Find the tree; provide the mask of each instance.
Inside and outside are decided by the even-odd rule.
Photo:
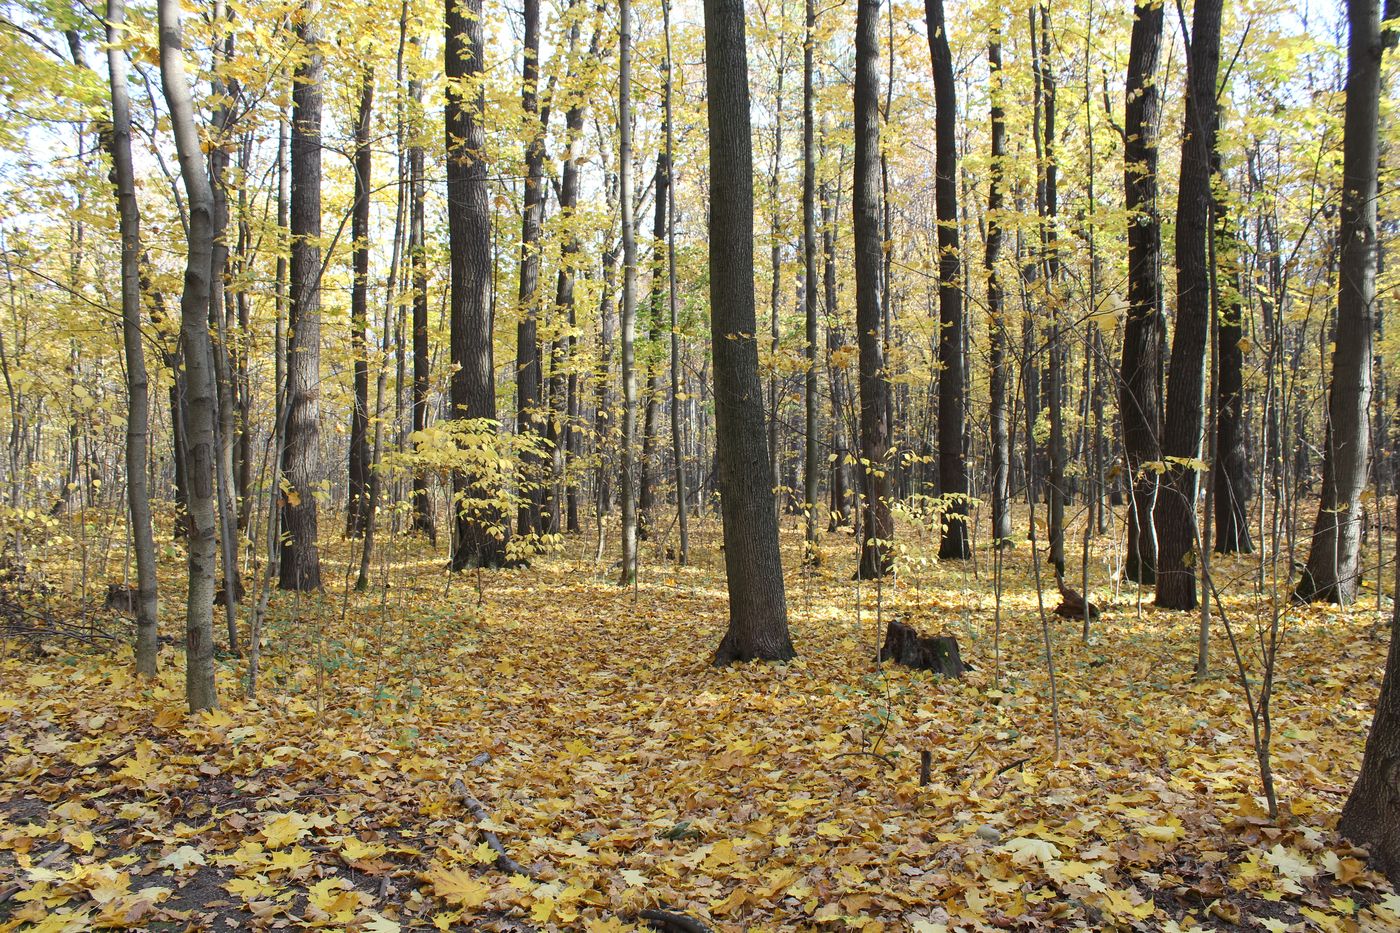
[[[965,393],[965,360],[957,192],[958,175],[956,94],[953,61],[946,34],[943,0],[924,0],[934,83],[935,105],[935,202],[937,226],[940,325],[938,345],[939,380],[938,401],[938,435],[939,493],[945,498],[939,556],[944,559],[962,559],[972,556],[967,524],[969,483],[964,437],[966,428]]]
[[[188,594],[186,612],[186,699],[191,712],[218,706],[213,657],[213,607],[217,553],[214,476],[214,383],[208,319],[211,274],[213,194],[200,143],[184,60],[178,0],[160,0],[158,6],[161,82],[170,115],[188,210],[187,254],[181,303],[181,334],[186,372],[184,425],[186,446],[185,455],[188,486]]]
[[[112,175],[117,195],[121,257],[122,328],[128,400],[125,460],[128,505],[137,576],[135,660],[138,674],[147,677],[157,676],[158,626],[157,565],[146,471],[149,429],[149,384],[143,350],[141,323],[140,219],[131,149],[131,118],[127,84],[127,60],[124,46],[125,0],[108,0],[106,24],[112,119],[109,146],[113,163]]]
[[[1125,88],[1124,162],[1125,201],[1129,215],[1127,234],[1128,276],[1127,286],[1128,310],[1124,327],[1119,400],[1123,450],[1131,485],[1125,575],[1135,582],[1152,585],[1156,581],[1157,544],[1154,519],[1159,483],[1157,470],[1147,466],[1161,461],[1163,350],[1165,331],[1162,302],[1160,221],[1156,204],[1158,152],[1156,138],[1160,101],[1156,78],[1164,17],[1164,4],[1155,0],[1141,0],[1135,5]]]
[[[618,139],[618,172],[623,272],[620,326],[621,336],[621,373],[623,390],[621,491],[622,495],[622,550],[620,584],[631,585],[635,580],[637,570],[638,524],[638,470],[635,451],[638,401],[635,350],[636,327],[636,250],[633,210],[632,153],[631,49],[632,9],[630,0],[620,0]]]
[[[665,159],[669,208],[667,230],[667,268],[670,335],[670,414],[677,506],[679,544],[676,554],[677,563],[684,566],[689,560],[688,493],[682,435],[681,397],[683,380],[681,369],[681,340],[678,305],[676,257],[674,152],[673,63],[671,44],[670,0],[662,0],[665,33],[666,69],[664,96],[665,120]]]
[[[706,78],[710,140],[710,288],[716,419],[716,440],[729,606],[729,627],[713,658],[715,665],[754,660],[786,660],[795,655],[788,631],[775,499],[764,425],[763,389],[759,375],[753,266],[753,156],[743,0],[705,0]]]
[[[1245,432],[1244,352],[1243,245],[1238,240],[1228,214],[1228,205],[1221,205],[1216,234],[1217,282],[1218,305],[1215,316],[1217,369],[1215,462],[1213,470],[1215,535],[1214,550],[1220,553],[1252,553],[1253,547],[1248,522],[1252,488]]]
[[[538,91],[540,42],[538,0],[525,0],[523,8],[524,33],[522,107],[527,133],[524,151],[525,171],[519,273],[516,371],[517,391],[517,432],[522,435],[539,432],[542,375],[538,325],[538,284],[540,273],[540,241],[545,195],[543,177],[545,150]],[[537,454],[526,459],[530,489],[526,490],[517,516],[517,530],[520,534],[537,533],[544,530],[542,515],[543,492],[540,486],[542,465]]]
[[[412,291],[412,375],[411,406],[412,428],[415,432],[424,430],[428,424],[431,368],[428,328],[428,274],[425,235],[425,202],[426,196],[425,159],[421,127],[415,125],[411,132],[412,142],[408,150],[410,209],[408,249]],[[420,471],[415,473],[412,483],[412,528],[427,535],[436,544],[436,531],[426,475]],[[413,102],[415,118],[421,117],[422,84],[417,79],[409,79],[409,95]]]
[[[281,560],[279,586],[291,590],[317,590],[322,588],[317,540],[317,486],[320,480],[320,416],[321,196],[322,55],[318,7],[309,0],[301,9],[299,34],[304,50],[294,72],[292,93],[290,231],[291,236],[289,330],[287,349],[286,431],[282,470],[288,489],[284,501],[282,522],[287,532]]]
[[[1003,233],[1001,217],[1004,201],[1005,120],[1001,42],[998,34],[988,44],[991,97],[991,158],[984,260],[987,277],[987,305],[990,336],[990,413],[992,537],[998,548],[1010,541],[1012,536],[1010,489],[1011,453],[1009,430],[1008,365],[1009,336],[1005,320],[1005,295],[998,269]]]
[[[819,461],[817,353],[819,296],[817,275],[816,160],[814,101],[815,55],[817,13],[815,0],[805,0],[805,11],[802,146],[803,150],[802,201],[803,229],[803,299],[805,319],[805,399],[804,492],[805,535],[809,550],[815,547],[818,536],[818,508],[821,466]]]
[[[1162,444],[1166,470],[1155,513],[1158,548],[1156,575],[1156,604],[1162,608],[1190,610],[1197,606],[1195,560],[1189,558],[1198,544],[1196,507],[1200,476],[1207,350],[1212,296],[1209,241],[1213,214],[1212,162],[1217,124],[1217,80],[1220,52],[1221,0],[1198,0],[1194,10],[1188,57],[1187,93],[1176,223],[1177,316],[1166,383],[1166,416]]]
[[[450,358],[456,367],[451,379],[449,397],[452,419],[496,420],[496,409],[489,295],[492,275],[491,214],[484,132],[485,96],[481,80],[484,64],[483,0],[449,0],[446,19],[445,70],[449,83],[445,112],[450,270]],[[455,527],[452,570],[505,565],[507,533],[501,513],[479,478],[460,468],[453,473]]]
[[[348,465],[347,534],[352,537],[362,537],[369,523],[370,449],[369,445],[368,352],[367,340],[370,234],[370,196],[373,153],[370,138],[374,93],[374,72],[366,67],[362,80],[354,134],[353,166],[354,172],[354,199],[352,209],[352,253],[351,330],[354,399],[350,431]]]
[[[881,264],[884,250],[879,207],[879,53],[878,26],[880,0],[859,0],[857,10],[854,98],[855,147],[853,203],[855,242],[856,324],[859,351],[860,441],[863,481],[863,539],[858,575],[866,579],[880,577],[891,569],[894,531],[890,502],[888,422],[886,416],[889,394],[882,337],[882,293]]]
[[[1372,344],[1375,327],[1378,250],[1377,229],[1380,69],[1383,45],[1379,25],[1378,0],[1348,0],[1349,35],[1343,149],[1343,172],[1339,226],[1339,269],[1335,340],[1326,418],[1321,497],[1307,562],[1294,594],[1300,599],[1348,605],[1356,599],[1360,581],[1361,492],[1367,479],[1370,433],[1369,412],[1372,390]],[[1386,14],[1400,13],[1394,0],[1388,0]]]

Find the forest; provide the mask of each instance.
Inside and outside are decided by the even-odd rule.
[[[0,476],[0,930],[670,931],[1250,930],[1343,933],[1400,929],[1400,464],[1396,451],[1400,343],[1389,300],[1396,294],[1399,0],[258,0],[0,0]]]

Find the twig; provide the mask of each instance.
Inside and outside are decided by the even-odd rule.
[[[486,843],[496,854],[495,864],[501,870],[510,874],[520,874],[533,879],[537,877],[536,872],[522,865],[512,858],[496,834],[491,831],[478,826]],[[489,822],[490,814],[481,803],[472,795],[464,782],[459,778],[452,781],[451,788],[461,799],[463,803],[479,824]]]
[[[1003,766],[996,771],[994,777],[998,777],[1005,773],[1023,765],[1029,761],[1031,757],[1027,756]]]
[[[65,843],[57,847],[38,863],[37,868],[47,868],[68,853],[70,846]],[[0,904],[4,904],[17,894],[26,889],[23,884],[15,882],[0,890]]]
[[[832,756],[832,760],[837,758],[866,756],[871,757],[879,761],[888,769],[895,769],[895,762],[888,756],[884,754],[867,750],[854,751],[839,753]]]
[[[646,909],[637,914],[639,918],[646,921],[654,927],[668,933],[709,933],[708,928],[701,922],[683,914],[661,909]]]

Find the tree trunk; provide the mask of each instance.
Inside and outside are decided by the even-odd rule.
[[[969,483],[964,437],[966,428],[963,320],[957,191],[957,124],[955,74],[945,26],[943,0],[924,0],[934,82],[936,108],[935,191],[939,264],[939,300],[940,328],[938,344],[939,379],[938,388],[938,455],[939,493],[944,499],[941,541],[938,555],[943,559],[964,559],[972,556],[967,523]]]
[[[318,9],[308,0],[300,34],[306,53],[294,72],[292,97],[290,229],[291,239],[289,329],[287,356],[287,424],[282,470],[289,488],[285,497],[283,523],[286,533],[280,568],[279,586],[292,590],[317,590],[322,588],[317,540],[317,486],[320,480],[320,395],[321,165],[322,57]]]
[[[1299,599],[1348,605],[1356,599],[1361,577],[1360,538],[1363,516],[1359,497],[1367,479],[1369,444],[1369,410],[1372,388],[1372,345],[1374,334],[1378,252],[1377,215],[1380,69],[1383,44],[1378,22],[1378,0],[1348,0],[1349,35],[1343,151],[1343,179],[1339,231],[1339,281],[1334,352],[1328,400],[1321,497],[1306,567],[1295,592]],[[1388,0],[1388,17],[1399,4]]]
[[[449,0],[446,21],[445,71],[450,83],[445,109],[449,232],[451,361],[456,367],[450,383],[451,418],[495,421],[496,415],[492,336],[489,298],[492,272],[491,213],[484,131],[485,95],[478,82],[484,66],[483,0]],[[494,502],[496,490],[483,487],[483,479],[461,468],[453,473],[455,531],[452,570],[504,566],[509,535],[504,516]]]
[[[673,77],[670,19],[670,0],[663,0],[666,59],[665,94],[665,156],[669,205],[667,229],[667,268],[670,335],[670,414],[679,543],[676,553],[677,563],[683,566],[689,562],[688,500],[681,416],[682,394],[682,380],[675,240],[676,209],[673,150],[674,146]]]
[[[805,385],[804,389],[805,415],[803,503],[806,541],[810,554],[818,539],[818,509],[821,469],[819,458],[817,353],[819,304],[817,270],[815,113],[814,108],[815,87],[816,0],[805,0],[803,108],[803,165],[802,188],[803,240],[803,299],[805,315]]]
[[[1194,11],[1188,69],[1186,108],[1176,223],[1177,317],[1167,378],[1167,399],[1163,449],[1167,467],[1155,514],[1158,544],[1156,603],[1162,608],[1190,610],[1197,606],[1195,562],[1190,556],[1197,545],[1197,499],[1204,420],[1205,373],[1211,304],[1211,277],[1208,254],[1212,210],[1211,167],[1217,123],[1217,84],[1221,23],[1221,0],[1198,0]]]
[[[527,137],[524,152],[525,171],[519,273],[516,371],[517,389],[516,431],[522,438],[531,435],[539,437],[545,414],[541,409],[542,368],[538,326],[538,283],[540,271],[540,242],[545,194],[543,173],[544,149],[544,126],[540,123],[539,88],[539,0],[525,0],[523,7],[524,33],[522,107]],[[543,513],[545,470],[543,455],[529,451],[522,459],[524,488],[517,516],[517,532],[522,535],[544,531]]]
[[[883,251],[879,205],[879,44],[877,30],[881,0],[858,0],[856,34],[856,67],[854,93],[855,151],[853,203],[855,243],[856,319],[859,353],[860,435],[864,519],[859,576],[867,579],[881,577],[892,568],[894,527],[891,511],[888,455],[889,451],[887,411],[889,393],[882,337],[881,263]]]
[[[823,281],[824,308],[827,321],[827,348],[831,403],[832,464],[830,517],[827,530],[834,532],[850,520],[849,496],[847,485],[849,447],[847,441],[848,404],[848,382],[844,370],[830,362],[843,345],[841,328],[836,324],[838,311],[837,287],[836,214],[830,199],[829,185],[823,184],[820,189],[822,221]]]
[[[774,491],[764,427],[763,387],[759,376],[753,265],[753,157],[743,0],[704,0],[711,198],[710,233],[710,282],[712,345],[715,373],[716,438],[729,604],[729,627],[713,658],[716,665],[753,660],[786,660],[795,654],[789,637]]]
[[[645,541],[652,536],[656,504],[655,475],[652,465],[657,456],[657,438],[662,386],[659,366],[654,353],[648,353],[646,402],[643,425],[642,453],[639,465],[639,537]],[[669,159],[664,152],[658,158],[653,186],[655,203],[652,236],[652,272],[650,297],[648,308],[647,343],[653,351],[661,329],[666,281],[666,242],[670,173]]]
[[[1158,494],[1159,472],[1144,465],[1161,461],[1162,389],[1163,348],[1165,333],[1162,300],[1160,220],[1156,203],[1158,154],[1156,136],[1160,103],[1157,75],[1165,6],[1153,0],[1139,0],[1135,7],[1126,80],[1124,133],[1125,201],[1129,215],[1127,235],[1128,265],[1128,312],[1124,328],[1119,399],[1121,429],[1126,468],[1131,486],[1125,576],[1141,584],[1154,584],[1157,553],[1154,513]]]
[[[633,216],[631,69],[632,15],[631,0],[619,0],[619,104],[618,123],[619,137],[618,170],[621,232],[623,248],[623,284],[621,308],[621,373],[623,389],[621,486],[622,490],[622,549],[620,585],[632,585],[637,571],[638,519],[638,474],[635,451],[638,403],[635,352],[636,320],[636,249]]]
[[[188,545],[188,596],[186,612],[186,698],[191,712],[214,708],[218,706],[214,667],[212,624],[217,555],[214,477],[214,387],[208,319],[210,288],[213,195],[203,156],[183,56],[179,3],[175,0],[159,0],[158,9],[162,84],[170,116],[187,200],[189,217],[188,250],[181,304],[181,331],[186,371],[185,420],[189,518]]]
[[[135,660],[138,674],[149,678],[157,676],[158,618],[156,559],[146,467],[149,430],[149,386],[141,334],[140,220],[131,150],[131,122],[127,83],[127,64],[123,33],[125,17],[125,0],[108,0],[106,23],[112,116],[110,147],[119,213],[123,339],[127,378],[128,406],[125,458],[128,504],[137,575]]]
[[[1224,290],[1216,289],[1225,298],[1216,314],[1218,370],[1216,392],[1216,435],[1214,473],[1215,552],[1223,553],[1252,553],[1253,546],[1249,529],[1249,516],[1252,488],[1245,434],[1243,380],[1244,330],[1242,246],[1223,211],[1217,225],[1217,276],[1224,272],[1228,284]]]
[[[412,320],[413,370],[411,395],[412,427],[414,432],[423,431],[428,426],[430,386],[430,352],[428,336],[428,275],[425,236],[425,203],[426,197],[425,156],[418,127],[411,136],[414,141],[408,152],[410,195],[409,251],[412,287]],[[432,543],[436,545],[436,529],[427,475],[423,472],[416,472],[412,481],[412,529],[427,535]],[[422,98],[422,84],[410,78],[409,93],[417,110]]]
[[[370,139],[374,89],[374,74],[368,67],[363,75],[354,136],[354,201],[352,211],[352,255],[351,334],[354,398],[349,441],[347,518],[346,533],[351,537],[363,536],[369,520],[370,453],[368,431],[368,347],[367,342],[370,199],[372,162]]]
[[[1008,397],[1009,376],[1007,359],[1010,343],[1005,320],[1005,296],[998,268],[1003,232],[1000,216],[1004,204],[1005,114],[1003,104],[1001,42],[999,34],[988,43],[991,97],[991,160],[984,262],[987,275],[988,326],[990,333],[990,414],[992,535],[995,546],[1001,547],[1012,539],[1010,492],[1011,449],[1008,430],[1010,417]]]

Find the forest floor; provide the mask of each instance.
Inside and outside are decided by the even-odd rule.
[[[1042,629],[1027,546],[1007,555],[999,635],[986,551],[974,568],[926,560],[927,544],[912,540],[897,584],[855,584],[853,539],[830,534],[822,568],[802,568],[799,536],[786,521],[787,591],[796,662],[715,670],[708,662],[726,623],[726,602],[717,532],[712,519],[699,530],[692,567],[662,566],[649,544],[639,587],[620,590],[611,569],[593,563],[591,534],[526,569],[447,577],[441,552],[396,540],[369,593],[346,593],[349,544],[326,548],[327,592],[274,598],[256,701],[242,699],[242,661],[220,658],[221,710],[190,717],[183,708],[181,651],[165,645],[158,684],[134,679],[127,649],[103,653],[65,639],[5,641],[0,653],[0,930],[321,928],[378,931],[406,929],[632,930],[644,908],[668,907],[717,930],[1251,929],[1396,930],[1400,901],[1333,829],[1361,756],[1386,649],[1374,602],[1349,612],[1285,606],[1272,709],[1272,758],[1281,814],[1272,820],[1264,807],[1249,717],[1224,632],[1215,630],[1212,678],[1195,681],[1197,614],[1157,612],[1131,588],[1114,595],[1100,554],[1091,563],[1094,600],[1105,609],[1084,644],[1078,621],[1050,620],[1061,732],[1057,754]],[[959,682],[874,662],[881,621],[895,614],[924,631],[955,633],[973,670]],[[1216,568],[1235,582],[1225,603],[1258,689],[1256,625],[1270,617],[1241,557]],[[179,634],[180,550],[165,549],[164,630]],[[535,877],[503,872],[486,832]],[[919,786],[920,752],[931,753],[930,781]],[[486,810],[485,822],[465,804],[457,783]],[[99,627],[125,634],[124,622],[102,613]]]

